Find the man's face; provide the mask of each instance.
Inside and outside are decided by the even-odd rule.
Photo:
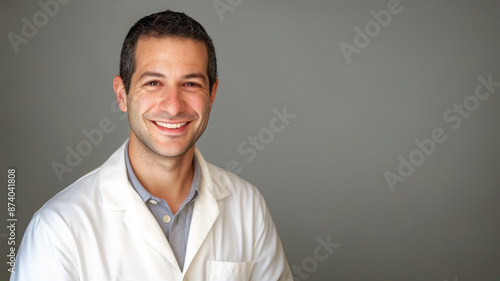
[[[209,114],[215,97],[218,81],[215,82],[210,95],[209,82],[207,71],[208,56],[206,47],[203,42],[187,39],[171,38],[167,37],[161,38],[140,39],[137,44],[135,54],[136,67],[132,77],[128,96],[126,94],[120,77],[115,78],[115,90],[117,94],[120,109],[128,112],[131,130],[130,145],[144,146],[159,156],[170,157],[183,156],[189,149],[194,149],[194,145],[206,128],[209,118]]]

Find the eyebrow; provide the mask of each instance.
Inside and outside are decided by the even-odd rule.
[[[191,73],[184,76],[182,77],[185,79],[197,78],[201,78],[205,81],[208,81],[207,76],[200,72],[195,72],[197,73]]]
[[[161,73],[157,72],[152,72],[148,71],[141,74],[138,80],[140,80],[144,78],[144,77],[153,76],[151,77],[165,78],[165,75]],[[199,78],[203,79],[204,81],[208,80],[206,76],[202,73],[201,72],[197,72],[195,73],[190,73],[183,76],[184,79]]]
[[[141,74],[138,80],[140,80],[144,78],[145,77],[150,76],[154,77],[165,78],[165,75],[161,74],[163,73],[155,72],[145,72]]]

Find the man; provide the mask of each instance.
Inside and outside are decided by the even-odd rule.
[[[253,280],[257,281],[292,280],[292,276],[273,222],[263,199],[255,187],[233,174],[206,162],[194,145],[206,128],[218,84],[215,52],[212,41],[200,24],[183,13],[166,11],[145,17],[137,22],[128,32],[122,48],[120,66],[120,76],[116,76],[113,83],[120,109],[128,112],[131,130],[130,137],[102,166],[78,180],[46,203],[34,216],[26,232],[19,250],[16,270],[10,279],[27,281],[42,280],[121,280],[213,280],[220,281]]]

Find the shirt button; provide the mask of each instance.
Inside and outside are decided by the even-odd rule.
[[[156,205],[158,202],[155,200],[152,199],[148,201],[150,202],[150,203],[154,205]]]
[[[169,223],[171,221],[171,217],[169,215],[165,215],[163,218],[163,220],[165,223]]]

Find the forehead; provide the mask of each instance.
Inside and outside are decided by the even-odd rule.
[[[208,52],[204,42],[197,40],[173,37],[147,37],[145,38],[140,38],[137,43],[134,59],[135,59],[136,72],[143,68],[152,67],[174,67],[195,68],[199,71],[207,72],[208,60]]]

